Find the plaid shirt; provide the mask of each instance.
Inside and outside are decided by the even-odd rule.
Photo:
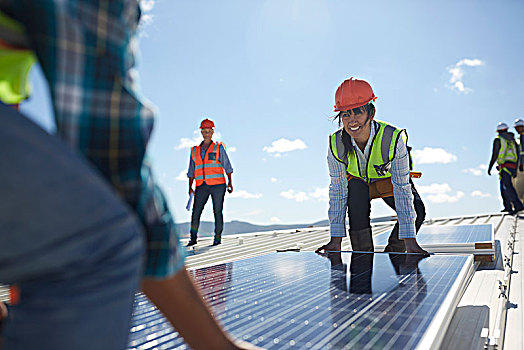
[[[134,50],[136,46],[135,36],[141,11],[136,0],[38,0],[0,0],[0,10],[23,24],[50,87],[58,135],[62,138],[76,151],[93,163],[117,192],[136,212],[144,226],[147,238],[147,258],[145,273],[148,277],[165,278],[177,272],[184,264],[185,250],[180,244],[173,219],[162,193],[153,180],[149,164],[144,159],[147,145],[153,128],[154,116],[153,108],[140,98],[134,82]]]

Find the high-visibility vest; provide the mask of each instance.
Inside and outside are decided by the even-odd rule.
[[[30,86],[28,82],[28,77],[30,70],[36,59],[31,49],[23,26],[18,22],[9,17],[0,11],[0,101],[10,105],[15,105],[29,97],[30,91]]]
[[[396,147],[399,137],[403,138],[405,144],[407,144],[407,134],[405,129],[400,129],[382,121],[375,121],[378,128],[372,141],[370,152],[367,161],[366,173],[361,173],[358,159],[355,149],[346,150],[342,142],[342,136],[343,128],[330,135],[330,149],[335,158],[347,166],[346,172],[354,177],[358,177],[369,183],[376,180],[391,177],[390,169],[392,161],[395,155]]]
[[[500,148],[497,159],[497,163],[500,167],[499,168],[499,172],[505,171],[510,174],[512,174],[509,168],[516,169],[517,164],[518,160],[518,151],[516,146],[516,142],[513,140],[508,140],[500,136],[495,137],[500,140]]]
[[[222,165],[219,161],[219,154],[221,144],[225,150],[225,146],[220,142],[218,143],[212,142],[208,147],[203,160],[201,154],[201,145],[195,146],[191,148],[191,156],[195,164],[195,175],[196,187],[201,186],[204,182],[208,185],[214,185],[225,184],[226,182]]]

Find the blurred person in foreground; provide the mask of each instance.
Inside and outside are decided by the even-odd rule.
[[[0,105],[3,122],[0,138],[2,171],[0,189],[4,200],[0,203],[0,283],[17,284],[20,290],[20,302],[10,308],[1,336],[3,349],[125,349],[127,345],[134,295],[140,286],[191,347],[197,349],[247,349],[256,347],[233,339],[225,333],[212,315],[185,268],[185,255],[175,230],[174,222],[162,193],[153,180],[150,166],[144,159],[154,120],[154,111],[139,95],[133,79],[135,36],[141,10],[136,0],[106,1],[0,0],[0,13],[9,20],[1,22],[0,38],[3,49],[10,50],[21,40],[32,50],[41,66],[50,89],[58,138],[48,134],[4,104]]]

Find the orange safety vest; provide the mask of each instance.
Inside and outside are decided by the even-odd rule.
[[[206,152],[203,161],[201,155],[201,145],[192,147],[191,152],[191,156],[195,164],[195,172],[196,188],[205,182],[208,185],[214,185],[225,184],[226,180],[224,174],[224,170],[219,160],[219,154],[220,146],[223,146],[222,142],[216,143],[212,141]]]

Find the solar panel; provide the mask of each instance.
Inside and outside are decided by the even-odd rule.
[[[431,252],[438,253],[458,253],[480,255],[493,255],[495,251],[494,236],[492,224],[479,224],[477,225],[456,225],[442,226],[436,225],[426,226],[422,226],[417,235],[417,241],[423,248]],[[376,251],[383,251],[387,243],[391,230],[390,230],[373,237]]]
[[[225,328],[236,337],[265,348],[286,349],[325,349],[366,348],[375,349],[429,347],[438,346],[455,307],[473,271],[472,256],[433,256],[426,258],[414,254],[332,253],[329,258],[308,252],[298,253],[289,252],[271,254],[194,270],[192,274],[202,290],[204,296]],[[146,298],[140,294],[136,298],[129,345],[133,349],[167,349],[186,348],[184,342]]]

